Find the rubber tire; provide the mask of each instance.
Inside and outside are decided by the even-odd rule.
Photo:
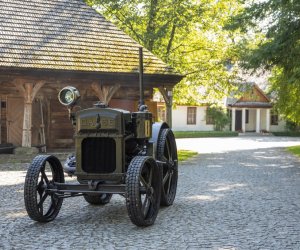
[[[126,178],[126,186],[125,191],[126,205],[129,217],[133,224],[138,225],[136,226],[144,227],[152,225],[155,221],[159,210],[160,204],[161,180],[161,176],[160,171],[155,161],[152,157],[146,156],[135,156],[132,160],[128,168]],[[151,206],[148,210],[146,215],[143,214],[142,207],[142,202],[140,190],[141,174],[143,172],[143,168],[147,165],[153,169],[152,181],[151,185],[153,189],[153,202]]]
[[[94,205],[104,205],[109,203],[112,197],[112,194],[107,194],[93,195],[89,195],[87,194],[83,196],[84,198],[89,204]],[[105,195],[105,197],[101,197],[104,195]]]
[[[36,221],[41,222],[49,222],[55,219],[59,212],[61,208],[63,200],[62,198],[54,198],[54,204],[52,199],[51,205],[45,214],[41,213],[39,210],[37,202],[39,175],[43,166],[48,161],[52,169],[52,180],[60,183],[64,183],[64,175],[62,166],[60,162],[56,157],[49,155],[39,155],[34,158],[31,164],[28,169],[25,180],[24,189],[24,195],[25,207],[28,214],[30,218]]]
[[[168,206],[172,205],[175,199],[177,189],[178,175],[178,161],[177,148],[176,144],[175,137],[171,129],[167,128],[161,130],[158,138],[157,145],[157,152],[156,159],[160,161],[164,161],[166,160],[165,153],[166,147],[165,147],[169,140],[169,142],[170,150],[172,155],[172,159],[174,166],[172,177],[169,190],[165,190],[166,188],[163,182],[164,178],[166,175],[166,165],[162,164],[159,164],[161,171],[162,178],[161,203],[159,203],[163,206]]]

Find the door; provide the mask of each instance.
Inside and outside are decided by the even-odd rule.
[[[242,129],[242,111],[240,110],[236,110],[236,114],[235,125],[235,131],[241,131]]]
[[[7,143],[7,115],[6,117],[7,111],[7,105],[6,98],[1,100],[0,118],[0,122],[1,130],[0,128],[1,138],[1,143]]]
[[[23,98],[8,98],[7,101],[7,133],[8,143],[12,143],[16,146],[21,146],[22,142],[23,119],[24,113],[24,102]]]

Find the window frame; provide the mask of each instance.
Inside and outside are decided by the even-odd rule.
[[[187,107],[187,125],[196,125],[197,111],[197,107]],[[190,117],[191,116],[193,117]]]

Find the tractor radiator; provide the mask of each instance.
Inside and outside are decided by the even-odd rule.
[[[85,138],[82,142],[82,168],[84,172],[91,173],[96,173],[100,174],[111,173],[115,171],[116,167],[116,143],[114,139],[110,138]]]

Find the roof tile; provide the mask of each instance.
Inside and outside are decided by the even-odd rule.
[[[24,68],[55,69],[82,71],[111,72],[138,72],[138,49],[140,45],[127,35],[86,4],[81,0],[54,0],[50,1],[36,0],[0,0],[0,66]],[[177,73],[149,51],[145,49],[144,54],[145,73],[152,74],[172,74],[177,75]]]

